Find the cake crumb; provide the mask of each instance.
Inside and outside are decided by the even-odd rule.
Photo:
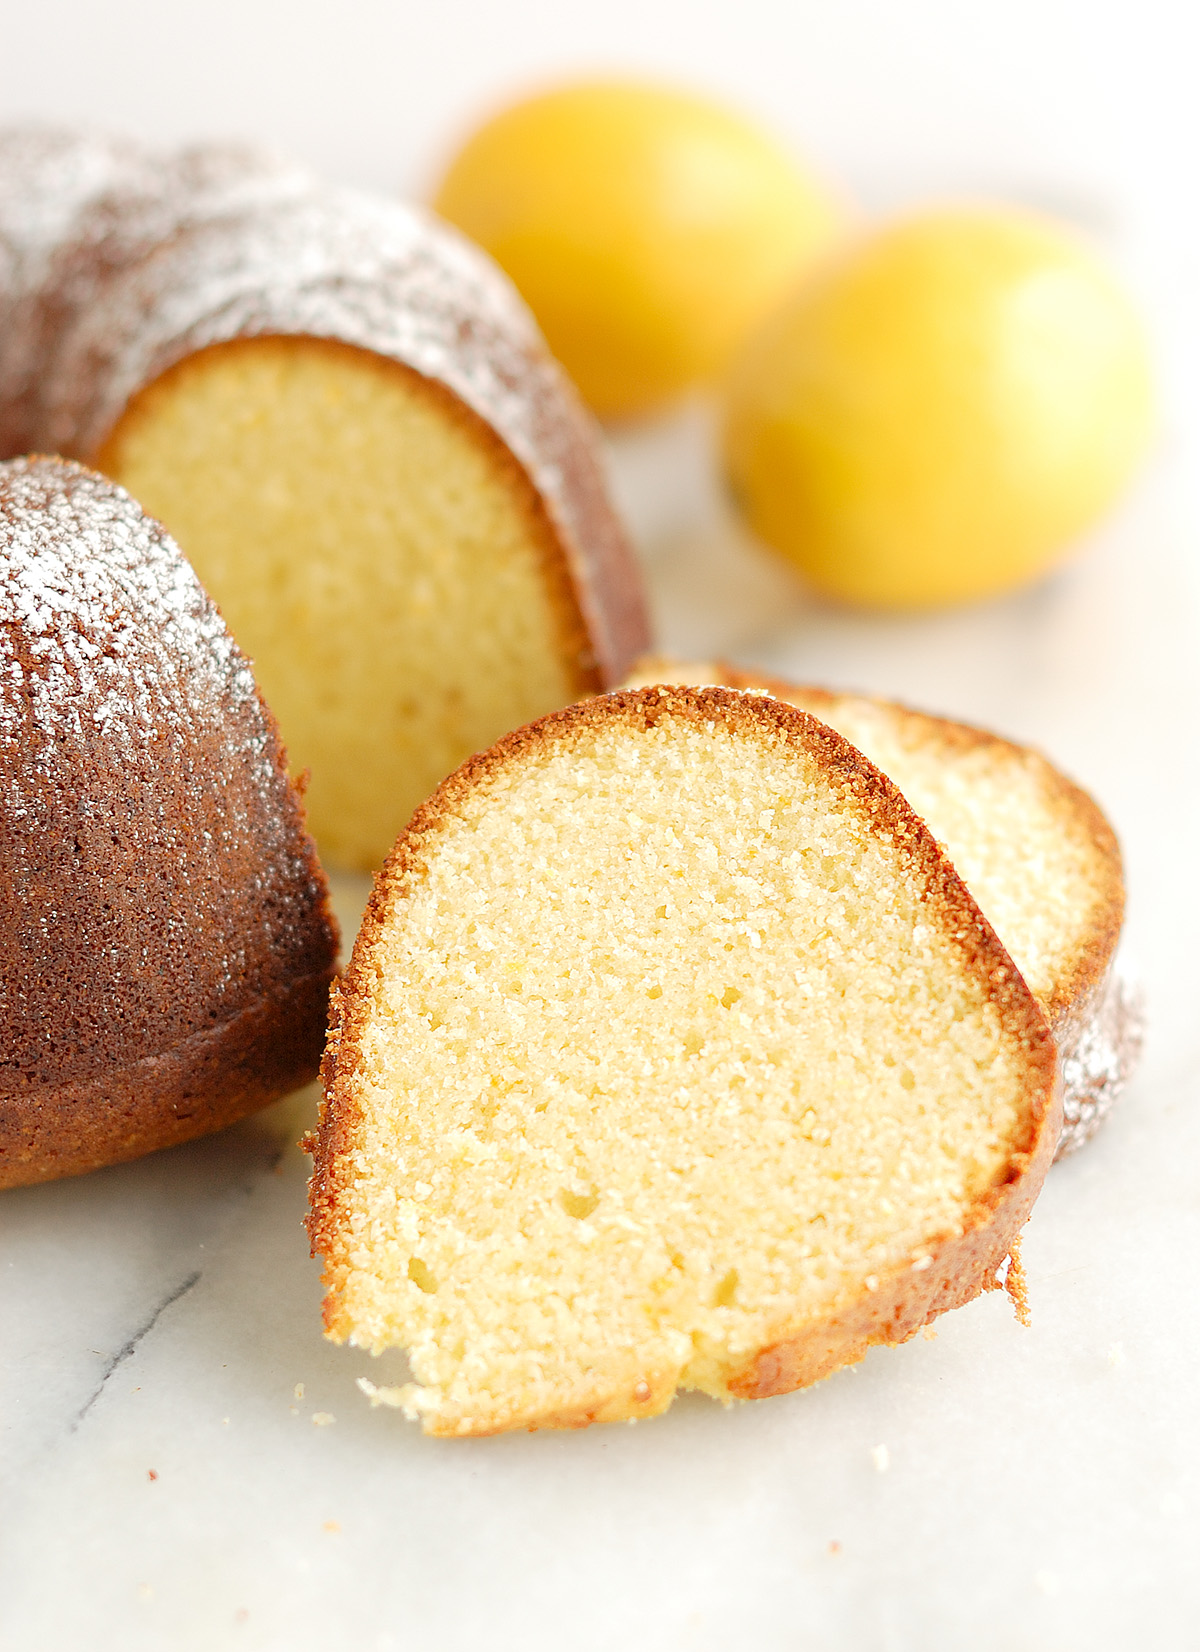
[[[157,1471],[151,1469],[147,1471],[149,1481],[153,1482],[157,1481],[159,1477]]]
[[[323,1531],[334,1534],[340,1533],[341,1529],[340,1523],[336,1520],[330,1519],[323,1522]]]
[[[334,1415],[330,1413],[322,1411],[312,1413],[312,1422],[316,1425],[321,1427],[333,1424],[336,1420]]]
[[[890,1466],[890,1455],[889,1448],[884,1444],[880,1444],[871,1449],[871,1456],[875,1469],[880,1473],[887,1472]]]
[[[305,1395],[305,1386],[303,1382],[296,1382],[293,1392],[295,1400],[299,1401],[303,1399]]]
[[[922,1327],[921,1334],[924,1340],[931,1342],[937,1340],[938,1334],[937,1330],[931,1325],[926,1325]]]
[[[830,1540],[828,1547],[828,1551],[830,1555],[835,1557],[841,1553],[842,1549],[842,1543],[838,1540]]]
[[[1029,1306],[1027,1277],[1021,1259],[1020,1239],[1014,1239],[1009,1255],[1008,1265],[1003,1284],[1004,1289],[1012,1304],[1019,1323],[1027,1329],[1031,1324],[1031,1315]]]
[[[1056,1574],[1048,1570],[1043,1569],[1034,1572],[1034,1583],[1039,1592],[1049,1597],[1057,1596],[1060,1591],[1059,1579]]]

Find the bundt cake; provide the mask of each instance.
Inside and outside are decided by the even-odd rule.
[[[1057,1143],[1061,1119],[1056,1049],[1036,1000],[931,835],[890,783],[836,732],[784,702],[725,690],[661,687],[598,697],[521,729],[460,768],[414,816],[379,878],[334,1013],[311,1190],[310,1236],[325,1261],[327,1334],[374,1351],[405,1347],[415,1381],[397,1388],[362,1384],[375,1401],[397,1405],[435,1434],[466,1435],[653,1415],[686,1387],[726,1400],[780,1393],[815,1381],[986,1289],[1024,1222]]]
[[[309,815],[325,856],[348,867],[376,867],[415,804],[466,755],[528,719],[616,681],[647,641],[645,610],[633,558],[608,500],[592,426],[509,283],[480,251],[432,217],[398,203],[325,187],[297,168],[233,149],[200,149],[160,158],[124,145],[67,134],[15,132],[0,144],[0,384],[6,452],[57,451],[93,464],[128,488],[175,536],[250,657],[297,767],[310,769]]]
[[[176,546],[122,489],[74,464],[35,458],[0,464],[0,1110],[0,1188],[73,1175],[218,1129],[316,1076],[337,945],[327,892],[273,721],[258,695],[250,668]]]
[[[832,725],[888,776],[930,828],[994,926],[1047,1017],[1063,1057],[1065,1122],[1057,1156],[1072,1152],[1095,1131],[1123,1089],[1141,1053],[1143,1020],[1140,994],[1113,965],[1125,911],[1122,860],[1116,836],[1096,802],[1037,752],[971,726],[928,715],[887,700],[798,685],[717,662],[681,662],[647,658],[626,678],[626,687],[662,683],[713,684],[775,695]]]

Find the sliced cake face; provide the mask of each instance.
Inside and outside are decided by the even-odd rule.
[[[939,1307],[973,1294],[1002,1257],[1044,1169],[1054,1090],[1054,1050],[1032,998],[927,834],[887,784],[834,734],[779,703],[721,692],[661,691],[605,697],[521,732],[454,777],[419,814],[387,867],[357,945],[328,1064],[310,1227],[326,1260],[330,1333],[374,1350],[407,1347],[416,1383],[389,1394],[436,1433],[469,1433],[653,1413],[688,1385],[722,1397],[797,1385],[862,1354],[867,1342],[899,1340]],[[882,1309],[862,1333],[845,1327],[866,1302]],[[780,1383],[759,1370],[769,1351],[791,1374]]]
[[[306,806],[324,854],[341,865],[377,866],[411,812],[467,754],[594,686],[596,676],[560,549],[530,481],[487,427],[443,390],[393,362],[360,350],[312,338],[239,340],[194,354],[136,398],[101,457],[102,466],[172,528],[245,649],[284,731],[292,764],[311,773]]]
[[[73,464],[35,459],[0,466],[0,1140],[0,1187],[77,1173],[218,1128],[312,1078],[319,1058],[327,993],[338,945],[325,886],[271,719],[259,698],[250,668],[174,543],[119,488]]]

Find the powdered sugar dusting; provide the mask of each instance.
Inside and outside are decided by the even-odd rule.
[[[1061,1158],[1076,1150],[1095,1133],[1124,1089],[1140,1057],[1144,1038],[1144,1005],[1142,991],[1115,969],[1104,983],[1097,1006],[1074,1043],[1062,1049],[1064,1123],[1056,1158]]]
[[[90,1078],[186,1046],[203,1052],[217,1029],[281,1000],[298,980],[314,982],[303,1026],[280,1024],[278,1057],[298,1035],[310,1042],[336,940],[325,904],[325,888],[269,715],[259,699],[251,670],[177,546],[122,489],[73,463],[24,458],[0,466],[0,881],[5,903],[0,935],[0,1161],[6,1151],[3,1098],[90,1083]],[[200,1053],[170,1105],[184,1108],[225,1078],[208,1070]]]
[[[69,762],[74,748],[99,740],[118,762],[164,740],[180,746],[220,720],[242,730],[267,778],[268,731],[259,715],[253,675],[195,576],[169,537],[117,487],[77,466],[21,459],[0,467],[0,666],[5,686],[0,705],[0,738],[22,750],[22,764],[7,766],[6,785],[20,785],[24,766],[45,770]]]
[[[54,264],[62,246],[76,236],[78,227],[99,200],[130,187],[146,165],[134,146],[107,137],[52,128],[22,127],[0,132],[0,401],[0,457],[21,453],[31,447],[39,367],[46,362],[52,344],[55,303],[45,303],[45,295],[55,288]]]
[[[60,451],[86,458],[86,444],[76,440],[70,412],[59,404],[54,386],[106,374],[104,350],[81,361],[73,351],[79,327],[102,303],[107,290],[188,224],[200,224],[213,215],[236,213],[308,188],[309,174],[266,151],[237,145],[206,145],[160,156],[122,139],[50,128],[18,128],[0,132],[0,437],[5,457],[29,451]]]
[[[190,212],[152,256],[127,262],[77,310],[43,382],[41,445],[85,457],[98,449],[134,393],[183,357],[207,346],[253,335],[301,335],[332,339],[379,353],[447,386],[496,431],[533,480],[562,535],[588,628],[606,649],[606,624],[584,564],[582,547],[619,533],[599,480],[597,452],[586,416],[544,347],[524,305],[498,269],[454,231],[413,207],[314,184],[303,190],[232,200],[208,213]],[[628,573],[618,586],[637,587]]]

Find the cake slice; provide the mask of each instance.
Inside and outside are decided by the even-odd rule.
[[[815,1381],[975,1295],[993,1280],[1037,1194],[1060,1132],[1056,1049],[1032,994],[932,837],[891,784],[836,732],[780,700],[717,689],[656,688],[595,698],[519,730],[458,770],[414,817],[377,882],[334,1013],[311,1190],[310,1238],[325,1260],[327,1334],[371,1350],[407,1349],[414,1382],[366,1390],[446,1436],[650,1416],[688,1387],[724,1400],[780,1393]]]
[[[640,661],[625,686],[659,683],[713,684],[775,695],[831,725],[884,771],[928,825],[994,926],[1045,1013],[1060,1049],[1064,1073],[1064,1126],[1057,1157],[1073,1151],[1094,1133],[1123,1089],[1142,1051],[1143,1021],[1141,993],[1113,966],[1125,911],[1122,860],[1115,832],[1094,800],[1037,752],[975,727],[926,714],[887,700],[792,683],[718,662],[681,662],[657,658]]]

